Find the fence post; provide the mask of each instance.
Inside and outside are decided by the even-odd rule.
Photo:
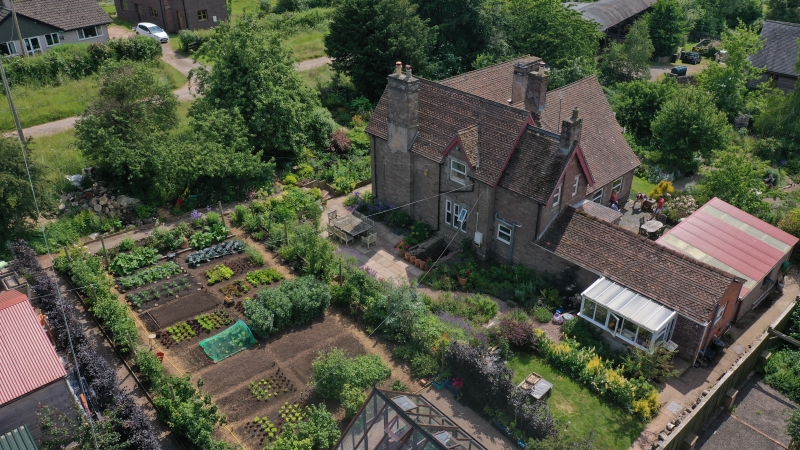
[[[69,252],[68,246],[64,246],[65,253],[69,261],[71,262],[72,260],[71,256]]]
[[[109,265],[108,257],[107,254],[107,250],[104,243],[104,239],[102,233],[100,236],[101,245],[103,250],[103,255],[105,263],[105,268],[108,269]]]
[[[221,201],[218,201],[218,207],[221,220],[223,226],[227,226],[225,220],[225,218],[223,210],[221,203]]]

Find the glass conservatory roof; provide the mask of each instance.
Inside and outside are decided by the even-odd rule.
[[[617,314],[653,332],[660,330],[673,318],[676,312],[636,292],[603,277],[594,283],[581,294],[586,298],[603,306]]]

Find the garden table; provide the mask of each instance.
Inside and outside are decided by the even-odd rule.
[[[365,232],[373,228],[371,222],[352,215],[348,215],[334,220],[333,225],[335,228],[355,238]]]

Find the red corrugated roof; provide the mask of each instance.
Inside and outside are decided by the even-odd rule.
[[[753,282],[760,282],[798,242],[797,238],[715,197],[660,238],[657,242],[697,258],[689,251],[670,244],[676,238],[724,265],[733,269]],[[751,290],[743,286],[742,295]],[[759,237],[759,232],[765,235]]]
[[[56,352],[38,321],[36,314],[25,294],[15,290],[11,290],[0,293],[0,406],[67,375]]]

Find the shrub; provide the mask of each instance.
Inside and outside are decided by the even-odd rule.
[[[420,352],[415,354],[411,360],[411,368],[412,372],[415,376],[424,377],[436,375],[439,371],[439,364],[435,358],[429,354]]]
[[[403,392],[407,390],[408,389],[406,385],[400,380],[395,380],[390,387],[390,390],[399,392]]]
[[[240,226],[244,223],[248,215],[251,215],[250,211],[243,205],[236,205],[236,206],[233,212],[230,216],[230,220],[233,225]]]
[[[539,322],[544,324],[549,323],[553,316],[549,309],[540,306],[534,308],[533,313],[533,317]]]
[[[249,261],[258,266],[263,266],[266,262],[264,257],[257,249],[250,246],[245,246],[245,253]]]
[[[161,44],[153,39],[143,36],[134,36],[134,37],[122,39],[112,39],[107,41],[106,45],[113,54],[116,60],[145,61],[153,61],[159,59],[162,54],[162,49]]]
[[[662,180],[658,182],[651,192],[648,194],[649,198],[654,199],[658,199],[659,196],[663,195],[666,197],[674,193],[675,191],[671,181]]]
[[[122,252],[128,252],[134,249],[135,245],[135,241],[131,238],[126,238],[121,241],[119,245],[119,250]]]
[[[156,263],[160,255],[156,249],[149,247],[137,247],[130,252],[121,254],[116,257],[110,265],[109,270],[116,275],[129,275],[139,268]]]
[[[343,350],[336,348],[332,348],[326,351],[320,351],[318,356],[312,363],[313,376],[312,383],[317,394],[326,399],[341,399],[345,383],[355,388],[365,389],[391,376],[391,370],[381,360],[378,355],[365,355],[348,358]]]
[[[297,177],[293,174],[288,174],[283,180],[283,184],[290,186],[294,186],[298,183]]]
[[[361,407],[366,400],[367,394],[364,388],[356,387],[349,384],[344,384],[342,388],[341,397],[342,406],[345,411],[345,420],[349,420],[353,418],[356,413]]]
[[[662,382],[671,377],[677,375],[678,371],[673,370],[673,361],[675,352],[668,350],[662,346],[658,346],[653,353],[634,347],[629,347],[629,353],[624,357],[623,364],[623,372],[629,378],[641,378],[658,382]]]
[[[501,339],[504,339],[512,345],[519,348],[530,349],[535,345],[534,328],[528,319],[515,318],[510,316],[506,316],[501,318],[497,326],[491,330],[492,335],[492,340],[496,342]]]
[[[254,299],[244,300],[245,315],[254,334],[260,337],[267,337],[288,326],[301,325],[322,314],[329,305],[331,296],[328,284],[317,280],[309,276],[305,276],[282,283],[277,289],[266,289],[259,292]]]
[[[496,315],[499,309],[497,303],[487,296],[476,294],[472,294],[460,298],[450,293],[440,293],[437,299],[432,299],[428,296],[428,305],[431,311],[435,314],[445,311],[454,316],[465,319],[475,325],[481,325],[486,323]]]
[[[178,37],[180,41],[180,49],[186,52],[195,51],[210,38],[213,33],[211,30],[196,30],[194,31],[185,29],[178,32]]]
[[[800,401],[800,366],[800,350],[794,350],[784,349],[775,352],[764,367],[765,381],[769,386],[777,390],[788,397],[795,402]]]
[[[357,308],[365,307],[373,302],[379,296],[384,295],[384,288],[383,284],[368,272],[352,264],[342,262],[343,266],[343,274],[344,280],[341,285],[336,284],[331,287],[332,303]]]

